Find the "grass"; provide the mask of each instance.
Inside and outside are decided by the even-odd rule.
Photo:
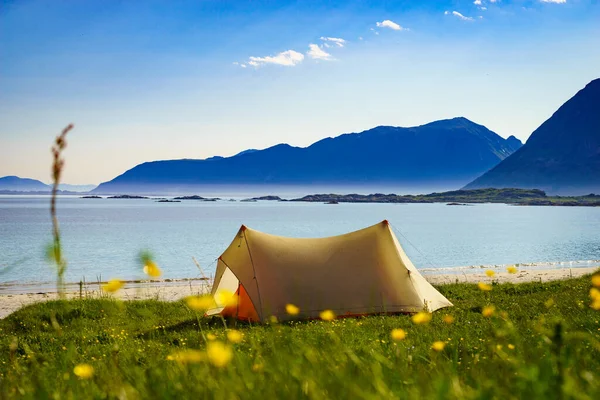
[[[140,301],[123,302],[110,299],[61,300],[27,306],[0,321],[0,398],[246,398],[502,398],[586,399],[600,398],[600,312],[589,308],[590,278],[586,277],[559,282],[494,285],[492,292],[482,292],[473,284],[443,285],[438,289],[454,303],[455,307],[435,312],[430,323],[416,326],[408,315],[340,319],[333,321],[292,322],[266,325],[250,325],[203,318],[180,302]],[[227,328],[243,332],[243,341],[225,344],[233,349],[233,358],[218,368],[201,354],[201,358],[188,363],[170,360],[168,356],[185,349],[204,350],[209,343],[227,343]],[[80,363],[91,364],[95,373],[88,379],[77,378],[72,371]],[[389,335],[394,328],[402,328],[408,333],[404,340],[394,342]],[[496,306],[494,316],[485,319],[481,308],[491,304]],[[435,341],[446,342],[445,348],[438,352],[431,348]],[[446,314],[455,317],[452,325],[443,321]]]

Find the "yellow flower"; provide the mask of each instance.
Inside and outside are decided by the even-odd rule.
[[[416,324],[425,324],[429,323],[432,317],[430,313],[422,311],[412,316],[412,321]]]
[[[550,299],[546,300],[544,304],[546,308],[548,308],[552,307],[555,303],[553,299],[554,298],[548,298]]]
[[[483,282],[479,282],[478,284],[478,288],[483,291],[490,291],[492,290],[492,286]]]
[[[300,311],[298,307],[292,304],[287,304],[286,307],[286,312],[290,315],[295,315],[299,314],[299,310]]]
[[[325,321],[331,321],[335,319],[336,317],[335,313],[331,310],[324,310],[319,314],[321,319]]]
[[[157,277],[161,276],[162,272],[160,268],[154,262],[149,260],[149,262],[148,260],[143,268],[144,273],[145,273],[151,277]]]
[[[495,274],[496,273],[492,270],[486,270],[485,273],[488,277],[493,277]]]
[[[174,361],[184,364],[191,363],[197,363],[202,361],[205,357],[204,353],[198,350],[190,349],[186,350],[175,352],[167,356],[167,360]]]
[[[211,341],[216,339],[216,336],[214,334],[210,333],[209,332],[206,336],[207,340]]]
[[[273,324],[277,324],[278,322],[278,318],[276,316],[272,315],[269,318],[269,323]]]
[[[219,368],[225,367],[231,360],[233,356],[233,352],[230,346],[228,346],[221,342],[217,341],[212,341],[207,344],[207,354],[209,362],[215,366]]]
[[[596,274],[592,276],[591,281],[593,286],[600,287],[600,274]]]
[[[243,334],[240,331],[236,330],[229,330],[227,333],[227,340],[233,343],[239,343],[241,342],[243,338]]]
[[[442,351],[445,347],[446,343],[442,341],[437,341],[432,344],[431,348],[436,351]]]
[[[264,366],[265,365],[257,363],[252,365],[252,371],[257,372],[259,372],[263,370]]]
[[[76,376],[82,379],[88,379],[92,377],[94,373],[94,367],[88,364],[79,364],[74,367],[73,372]]]
[[[455,320],[455,318],[451,315],[446,315],[443,317],[443,321],[447,324],[452,324]]]
[[[232,292],[228,290],[222,289],[224,290],[219,290],[215,295],[215,299],[217,304],[222,307],[235,306],[238,304],[238,296]]]
[[[205,295],[203,296],[189,296],[185,298],[185,302],[190,309],[197,311],[205,311],[209,309],[214,308],[217,306],[215,302],[213,297],[209,295]]]
[[[600,299],[600,290],[596,288],[591,288],[589,292],[589,295],[592,300]]]
[[[119,290],[124,286],[124,282],[120,280],[116,279],[113,279],[102,285],[102,290],[109,293],[113,293]]]
[[[494,315],[495,309],[496,308],[492,305],[491,305],[483,308],[482,313],[483,316],[487,318],[488,318]]]
[[[515,348],[516,347],[512,344],[508,344],[507,346],[510,350],[514,350]]]
[[[595,310],[600,310],[600,298],[597,298],[599,299],[595,299],[591,304],[590,307]]]
[[[507,272],[511,274],[515,274],[519,271],[518,270],[514,265],[510,265],[512,266],[507,267]]]
[[[407,334],[406,333],[403,329],[398,328],[391,330],[391,336],[394,341],[400,341],[405,339]]]

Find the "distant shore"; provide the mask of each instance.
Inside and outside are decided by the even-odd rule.
[[[507,204],[525,206],[573,206],[600,207],[600,195],[591,193],[586,195],[576,196],[549,196],[544,191],[536,189],[513,189],[509,188],[499,189],[490,188],[488,189],[460,190],[415,195],[411,194],[404,195],[376,193],[370,194],[337,194],[333,193],[313,194],[295,198],[283,198],[277,195],[268,195],[239,199],[243,202],[270,201],[293,202],[310,202],[330,204],[349,203],[443,203],[454,206],[473,204],[492,203]],[[184,201],[201,201],[205,202],[226,201],[238,201],[238,200],[215,197],[204,197],[199,195],[169,196],[162,194],[131,194],[101,195],[86,193],[77,193],[84,199],[117,199],[128,200],[143,199],[152,200],[163,203],[174,203]],[[0,194],[25,195],[39,195],[40,193],[20,192],[4,193],[0,190]],[[61,195],[71,195],[75,193],[62,192]]]
[[[459,273],[427,274],[422,274],[431,284],[436,285],[459,283],[495,282],[502,283],[546,282],[580,277],[594,272],[599,269],[600,265],[593,267],[567,268],[555,269],[519,269],[517,273],[511,274],[497,268],[489,268],[495,271],[495,275],[491,278],[485,274],[485,269],[473,270],[463,270]],[[211,283],[204,279],[185,279],[181,280],[172,280],[145,282],[136,281],[127,283],[123,289],[117,293],[116,297],[123,300],[155,299],[165,301],[176,301],[190,295],[210,293]],[[11,292],[4,294],[0,292],[0,319],[25,306],[39,302],[54,300],[58,298],[56,290],[48,287],[36,289],[32,285],[17,285],[11,287]],[[88,284],[80,291],[77,284],[70,284],[67,291],[67,299],[76,299],[82,296],[94,297],[107,296],[100,291],[98,283]],[[18,290],[22,287],[23,291]]]

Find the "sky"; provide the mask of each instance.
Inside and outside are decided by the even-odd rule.
[[[555,110],[591,80],[600,77],[600,3],[596,0],[334,1],[113,1],[5,0],[0,3],[0,173],[50,181],[50,144],[63,127],[72,122],[76,128],[69,134],[64,182],[75,184],[96,184],[109,180],[140,163],[154,160],[229,156],[248,148],[266,148],[281,142],[304,147],[320,139],[350,132],[359,132],[379,125],[412,126],[461,115],[505,137],[513,135],[524,141]]]

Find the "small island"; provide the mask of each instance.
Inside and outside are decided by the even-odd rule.
[[[141,196],[135,195],[117,195],[115,196],[111,196],[107,198],[109,199],[148,199],[148,197]]]
[[[250,200],[261,201],[287,201],[278,196],[272,195],[266,195],[268,196],[255,197],[250,199]]]
[[[187,196],[175,197],[174,200],[187,200],[206,201],[215,201],[222,200],[219,198],[207,198],[197,195],[190,195],[192,196]]]
[[[164,199],[159,199],[155,201],[159,203],[179,203],[182,201],[178,200]]]
[[[547,196],[544,191],[536,189],[510,189],[488,189],[460,190],[420,195],[404,195],[375,193],[367,195],[353,194],[342,195],[336,194],[316,194],[290,200],[296,202],[317,202],[329,204],[342,203],[446,203],[450,205],[462,205],[488,203],[499,203],[515,205],[556,206],[579,206],[596,207],[600,206],[600,195],[592,194],[581,196]]]
[[[79,198],[86,199],[103,199],[101,198],[103,197],[94,195],[91,195],[87,196],[83,196]]]

